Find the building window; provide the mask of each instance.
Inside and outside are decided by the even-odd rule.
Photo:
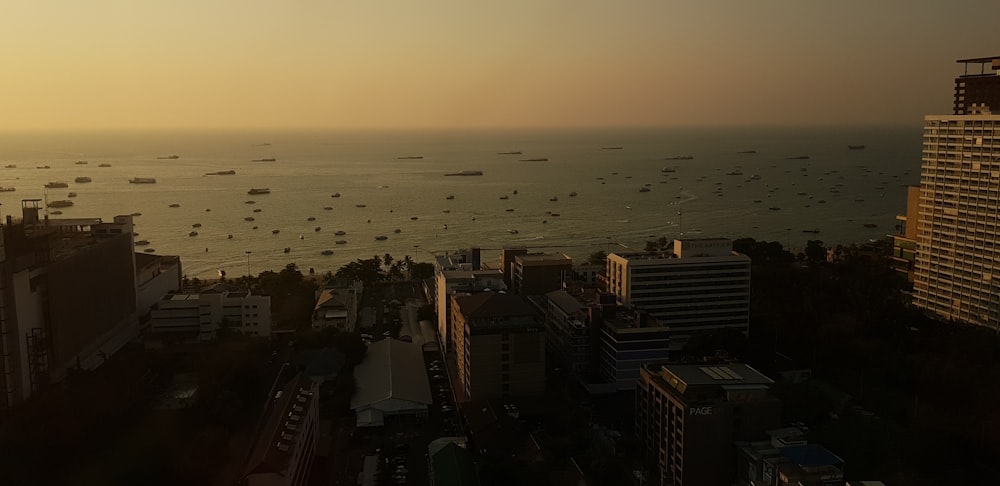
[[[503,363],[501,367],[502,368],[502,372],[508,372],[509,370],[509,364],[507,363]]]
[[[505,353],[501,355],[501,360],[505,362],[509,361],[509,355],[508,353]]]
[[[507,343],[503,343],[502,346],[502,351],[505,352],[509,351],[509,344]]]

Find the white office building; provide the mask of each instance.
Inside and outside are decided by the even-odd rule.
[[[195,294],[169,294],[159,301],[155,309],[151,311],[150,328],[153,333],[186,333],[197,336],[202,342],[214,339],[219,328],[224,325],[241,334],[248,336],[270,337],[272,325],[270,296],[251,295],[249,291],[222,291],[218,292]]]

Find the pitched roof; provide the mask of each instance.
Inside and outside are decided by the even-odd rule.
[[[349,303],[348,297],[344,294],[345,290],[337,289],[323,289],[317,299],[314,309],[315,310],[325,307],[348,307]]]
[[[355,380],[359,388],[350,401],[352,410],[370,406],[389,399],[398,399],[428,405],[433,403],[427,375],[425,369],[421,346],[393,339],[383,339],[370,345],[363,361],[354,368]]]
[[[522,297],[504,293],[482,292],[469,295],[456,296],[455,299],[464,316],[468,318],[511,317],[528,316],[535,316],[535,311]]]

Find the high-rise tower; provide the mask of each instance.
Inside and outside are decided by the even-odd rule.
[[[955,109],[953,115],[927,115],[925,119],[918,214],[907,216],[916,222],[917,251],[914,272],[914,303],[942,318],[1000,329],[1000,195],[1000,61],[998,57],[959,60],[966,65],[965,74],[956,79]],[[980,73],[969,74],[968,64],[980,64]]]

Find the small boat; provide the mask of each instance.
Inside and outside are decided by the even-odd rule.
[[[259,227],[255,225],[255,226],[252,227],[253,230],[257,230]]]
[[[550,160],[547,158],[529,158],[527,159],[521,159],[522,162],[545,162]]]
[[[253,205],[251,204],[256,204],[256,201],[252,200],[248,200],[244,202],[246,203],[244,204]]]
[[[512,191],[512,193],[513,195],[517,195],[518,193],[518,189],[517,191],[516,189]]]
[[[73,201],[67,200],[56,200],[46,204],[47,207],[60,208],[65,207],[69,207],[74,205]]]
[[[290,247],[285,247],[283,250],[284,253],[290,253],[291,249]]]
[[[272,234],[276,234],[280,233],[280,230],[278,229],[274,229],[273,231],[272,229]]]
[[[851,150],[863,150],[865,149],[865,145],[848,145],[848,149]]]
[[[803,229],[802,232],[805,233],[817,234],[821,232],[820,231],[819,229]]]
[[[504,211],[509,212],[513,212],[516,211],[512,208],[508,208]]]
[[[778,211],[782,209],[779,207],[770,207],[769,210],[774,211]]]
[[[375,236],[375,238],[374,239],[378,241],[383,241],[388,239],[388,237],[383,235],[378,235],[380,236]]]
[[[451,211],[447,209],[443,210],[442,212],[445,214],[450,214]]]
[[[737,152],[739,154],[755,154],[758,152],[755,150],[746,150]]]
[[[508,233],[513,234],[519,234],[519,231],[516,229],[508,229]]]
[[[694,156],[689,155],[685,155],[683,156],[674,156],[665,158],[664,160],[693,160]]]
[[[156,178],[140,177],[135,177],[129,180],[129,182],[135,184],[151,184],[156,183]]]
[[[111,167],[111,164],[103,163],[102,163],[97,166],[103,168]]]
[[[341,245],[349,243],[346,241],[348,240],[338,240],[334,242],[336,243],[335,244]]]
[[[0,192],[12,192],[16,190],[16,188],[11,186],[12,187],[6,187],[0,186]]]
[[[482,176],[484,172],[477,170],[463,170],[463,171],[452,173],[447,173],[443,175],[447,176]]]
[[[274,162],[278,159],[274,158],[263,158],[259,159],[253,159],[252,162]]]
[[[651,189],[648,187],[641,187],[639,190],[639,192],[643,193],[644,192],[650,192]]]
[[[317,219],[314,217],[309,217],[308,216],[307,221],[314,221]]]
[[[601,150],[621,150],[625,147],[617,146],[611,146],[607,147],[602,147]]]
[[[558,201],[558,198],[555,196],[554,196],[549,199],[550,202],[554,202]]]
[[[133,212],[135,213],[131,213],[131,216],[135,217],[142,216],[142,213],[140,212]]]
[[[77,197],[77,193],[75,192],[69,192],[67,195],[67,197],[74,198],[72,197]]]
[[[137,246],[145,246],[150,244],[151,243],[147,240],[137,240],[139,241],[135,241],[134,245]]]
[[[569,197],[575,197],[577,196],[577,192],[574,191],[569,193]]]
[[[255,195],[270,194],[270,192],[269,188],[252,188],[246,193],[250,195]]]
[[[235,170],[225,170],[223,171],[210,172],[204,174],[208,176],[219,175],[234,175],[236,174]]]
[[[356,204],[355,207],[359,208],[363,208],[367,207],[366,204]]]
[[[251,217],[245,217],[244,220],[248,222],[251,222],[255,220],[255,218]]]
[[[191,227],[195,228],[199,228],[203,225],[200,223],[196,223],[191,225],[193,226]]]
[[[198,232],[196,231],[192,231],[190,232],[189,233],[189,237],[193,237],[198,235]]]
[[[417,216],[414,216],[410,217],[410,220],[418,220],[418,217]]]
[[[504,196],[500,196],[499,199],[501,200],[505,200],[509,199],[509,196],[505,195]]]
[[[164,160],[176,160],[180,158],[180,156],[176,155],[169,155],[167,156],[161,156],[157,157],[157,159]]]
[[[50,169],[51,167],[47,165],[43,165],[45,166],[36,166],[36,169]]]
[[[180,206],[181,205],[177,203],[173,203],[168,206],[171,208],[179,208]]]
[[[555,217],[559,217],[560,215],[560,213],[556,213],[554,212],[550,214],[550,216]]]
[[[321,231],[321,227],[318,226],[314,228],[314,232],[318,232]]]
[[[8,164],[4,166],[6,167],[4,168],[11,169],[18,167],[15,165],[17,164]]]
[[[329,207],[324,207],[323,209],[328,211],[333,210],[333,207],[331,207],[327,206]]]
[[[155,249],[149,248],[142,250],[146,253],[151,253],[155,252]]]
[[[520,155],[523,153],[520,151],[511,151],[507,152],[498,152],[497,155]]]
[[[82,177],[76,177],[74,180],[75,183],[88,183],[92,181],[93,180],[89,177],[84,176]]]
[[[789,160],[805,160],[810,158],[810,156],[805,155],[802,155],[798,156],[792,156],[786,158]]]
[[[333,255],[334,251],[332,250],[326,249],[321,252],[322,255],[327,255],[325,256]]]
[[[260,208],[256,208],[251,212],[258,213],[262,212],[262,209]]]
[[[231,234],[230,233],[227,237],[227,239],[233,239],[233,235]]]
[[[337,236],[341,236],[346,235],[346,232],[341,230],[339,230],[334,233]]]
[[[455,198],[454,195],[448,195],[447,197],[446,195],[446,200],[453,200]]]
[[[866,228],[875,228],[879,225],[871,223],[870,223],[866,223],[862,225]]]
[[[333,198],[337,198],[341,197],[341,194],[338,192],[335,193],[330,196]]]
[[[398,228],[394,230],[395,235],[396,234],[400,234],[401,233],[401,229]]]
[[[54,210],[53,212],[52,210],[50,214],[55,215],[59,215],[63,214],[62,211],[58,210]]]
[[[65,188],[69,187],[67,183],[63,182],[49,182],[44,185],[45,188]]]
[[[400,156],[402,157],[397,157],[398,160],[418,160],[423,159],[423,156]]]

